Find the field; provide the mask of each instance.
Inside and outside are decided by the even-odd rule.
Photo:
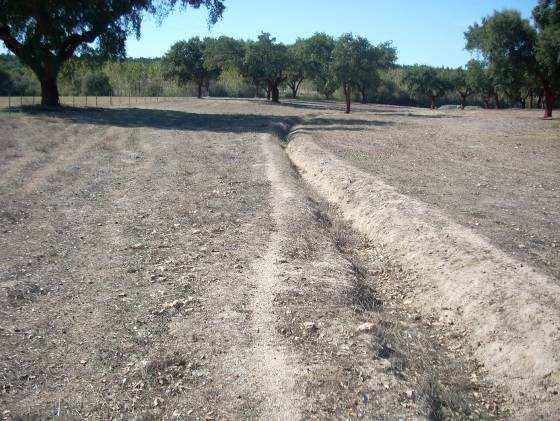
[[[560,337],[560,127],[558,119],[541,120],[539,111],[439,111],[375,105],[356,106],[353,113],[345,116],[339,103],[290,100],[276,106],[260,100],[210,99],[176,99],[149,103],[102,104],[105,108],[67,108],[60,112],[40,112],[30,107],[0,114],[0,417],[205,419],[302,418],[522,418],[529,415],[550,418],[560,410],[560,357],[557,345]]]

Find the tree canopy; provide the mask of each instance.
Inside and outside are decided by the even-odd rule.
[[[261,81],[265,82],[273,102],[279,102],[279,85],[286,80],[286,73],[288,62],[288,48],[283,44],[277,43],[275,38],[271,37],[269,33],[262,33],[255,42],[248,42],[243,68],[247,75],[256,81]]]
[[[540,0],[533,12],[536,27],[532,26],[529,20],[523,18],[519,12],[514,10],[495,11],[493,15],[483,18],[480,24],[476,23],[469,27],[465,35],[467,49],[480,52],[488,64],[488,71],[494,82],[495,96],[499,90],[511,98],[519,95],[523,87],[531,84],[530,80],[535,79],[539,81],[545,94],[545,117],[551,117],[553,105],[560,89],[560,15],[560,2],[551,0]]]
[[[185,84],[190,81],[195,82],[197,86],[197,94],[198,98],[202,98],[202,88],[219,75],[220,70],[212,60],[205,60],[207,47],[209,43],[209,39],[202,40],[198,37],[194,37],[187,41],[180,41],[174,44],[164,56],[163,61],[164,76],[168,78],[176,80],[180,84]]]
[[[318,92],[329,100],[338,87],[338,83],[330,70],[330,65],[335,44],[333,37],[323,33],[317,33],[306,40],[305,47],[305,55],[308,62],[306,75],[314,84]]]
[[[413,92],[418,95],[422,95],[427,96],[430,100],[432,109],[436,109],[436,99],[444,94],[451,88],[449,81],[444,78],[441,70],[425,65],[414,65],[409,68],[404,77],[404,82],[409,88]]]

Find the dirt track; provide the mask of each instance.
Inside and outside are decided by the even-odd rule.
[[[2,146],[0,153],[0,247],[5,257],[0,264],[0,407],[8,414],[76,417],[129,415],[186,419],[231,418],[325,418],[499,415],[512,409],[507,391],[494,388],[463,338],[402,304],[402,292],[393,286],[415,282],[415,275],[384,256],[382,250],[344,225],[339,216],[298,178],[273,133],[276,125],[305,117],[308,129],[329,133],[369,133],[379,126],[361,115],[347,119],[332,104],[299,102],[275,107],[257,101],[191,100],[148,108],[77,112],[52,115],[0,115]]]

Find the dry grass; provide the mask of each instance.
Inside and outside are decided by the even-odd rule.
[[[390,369],[396,376],[412,385],[411,393],[414,400],[421,402],[429,419],[437,421],[447,419],[484,418],[492,418],[499,413],[496,404],[479,401],[478,396],[488,392],[488,385],[473,375],[476,371],[476,361],[456,357],[450,350],[444,336],[436,335],[419,318],[413,317],[391,297],[384,296],[385,291],[376,287],[380,281],[375,274],[379,272],[379,263],[371,260],[373,255],[363,253],[364,249],[370,249],[371,245],[342,219],[335,208],[318,199],[313,199],[315,216],[322,226],[329,231],[336,248],[345,256],[353,276],[353,285],[347,292],[349,305],[356,311],[368,317],[376,326],[372,340],[375,357],[390,362]],[[385,282],[397,277],[391,271],[390,263],[384,262]]]

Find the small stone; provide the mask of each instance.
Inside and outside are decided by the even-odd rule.
[[[176,309],[180,309],[185,304],[184,301],[180,300],[175,300],[172,302],[168,303],[164,303],[162,307],[165,309],[175,308]]]
[[[307,322],[303,322],[301,326],[304,331],[308,334],[318,331],[318,327],[316,323],[314,322],[309,321]]]
[[[163,399],[158,397],[159,398],[155,398],[153,402],[153,407],[157,407],[161,405],[161,403],[162,405],[164,401]]]
[[[357,327],[357,331],[360,332],[370,332],[374,330],[375,326],[375,324],[371,322],[365,322]]]

